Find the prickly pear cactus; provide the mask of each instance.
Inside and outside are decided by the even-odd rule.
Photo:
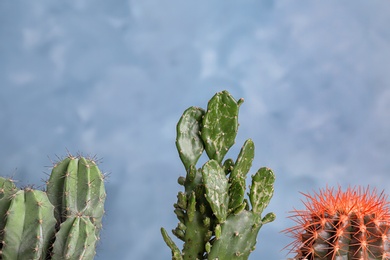
[[[209,101],[207,111],[197,107],[190,107],[184,112],[177,125],[177,132],[176,145],[182,162],[187,172],[186,177],[180,177],[178,183],[184,186],[184,191],[178,192],[178,199],[174,206],[174,211],[179,221],[178,226],[172,231],[174,235],[184,242],[182,251],[171,239],[165,229],[161,227],[161,232],[164,240],[171,250],[173,260],[214,259],[224,260],[237,259],[248,259],[249,255],[255,248],[258,233],[263,224],[273,221],[276,217],[272,212],[263,216],[263,211],[269,203],[274,191],[273,187],[275,176],[269,168],[260,168],[252,177],[252,183],[248,194],[249,202],[245,193],[247,189],[246,180],[254,158],[254,145],[252,140],[248,139],[244,144],[236,160],[223,158],[234,143],[238,128],[238,112],[243,100],[236,101],[226,90],[218,93]],[[209,160],[200,168],[196,167],[198,160],[205,150]]]
[[[0,259],[71,259],[88,260],[93,259],[97,242],[99,238],[99,233],[102,226],[102,219],[104,212],[105,193],[103,175],[98,168],[94,160],[85,158],[81,156],[75,156],[70,155],[54,166],[50,177],[47,183],[46,191],[36,190],[30,187],[19,190],[10,179],[0,178]]]
[[[293,210],[291,217],[297,224],[296,226],[289,228],[283,231],[295,239],[289,246],[292,252],[296,253],[295,260],[352,260],[357,259],[367,260],[390,259],[390,211],[386,197],[383,193],[377,194],[375,190],[370,191],[369,188],[348,188],[344,193],[339,186],[337,189],[326,188],[313,195],[308,194],[304,194],[307,199],[304,203],[306,210]]]

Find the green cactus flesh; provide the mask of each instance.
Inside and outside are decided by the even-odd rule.
[[[53,169],[47,184],[47,190],[48,196],[53,205],[56,205],[56,216],[61,222],[65,221],[68,217],[80,216],[80,215],[89,217],[96,227],[96,236],[102,227],[102,219],[104,212],[104,203],[106,195],[105,193],[103,176],[94,161],[81,157],[70,157],[72,156],[66,158],[55,166]]]
[[[17,191],[18,190],[12,180],[1,177],[0,176],[0,241],[4,241],[4,232],[1,232],[4,228],[6,219],[6,213],[7,213],[12,200],[13,196]],[[0,250],[2,247],[2,243],[0,243]]]
[[[198,259],[202,259],[205,251],[205,245],[212,235],[208,225],[205,222],[204,216],[198,211],[194,211],[190,219],[186,219],[185,224],[186,222],[184,233],[184,246],[183,251],[185,252],[183,255],[183,259],[187,260]]]
[[[246,186],[246,176],[250,169],[254,158],[254,145],[253,141],[249,139],[244,144],[242,148],[235,164],[229,178],[230,186],[230,195],[231,193],[229,204],[229,209],[234,209],[241,206],[243,202],[245,194]]]
[[[262,225],[260,216],[250,211],[241,211],[238,215],[231,214],[225,222],[221,224],[221,234],[216,238],[212,245],[208,258],[210,260],[214,259],[218,260],[227,259],[247,259],[250,253],[255,249],[256,239],[259,231]]]
[[[167,232],[164,228],[161,228],[161,231],[163,238],[166,243],[170,248],[172,252],[172,259],[175,260],[182,260],[183,258],[180,250],[169,236]]]
[[[6,216],[5,226],[3,230],[4,235],[2,252],[1,253],[2,259],[45,259],[50,246],[49,242],[54,237],[55,231],[56,220],[54,216],[54,208],[48,199],[47,194],[42,191],[27,188],[24,190],[19,190],[14,194]]]
[[[179,221],[177,227],[173,230],[173,234],[184,242],[182,251],[171,239],[164,228],[161,228],[163,239],[171,250],[173,260],[212,259],[226,260],[233,259],[247,259],[255,247],[257,235],[262,225],[275,220],[275,216],[272,212],[262,218],[261,214],[273,195],[273,184],[275,179],[271,170],[267,168],[262,168],[253,176],[249,196],[252,206],[251,210],[248,201],[245,197],[246,187],[246,177],[251,168],[254,157],[254,145],[252,140],[248,139],[243,146],[236,160],[229,159],[223,160],[226,154],[235,141],[238,127],[238,110],[243,100],[236,101],[226,90],[218,93],[210,100],[206,111],[200,108],[192,107],[186,110],[178,123],[176,145],[181,159],[186,171],[186,176],[178,178],[178,183],[184,186],[184,190],[178,193],[174,211]],[[195,167],[204,149],[209,159],[201,168]]]
[[[215,94],[208,104],[207,111],[204,116],[202,123],[201,136],[205,146],[205,149],[209,158],[221,163],[229,148],[234,144],[238,126],[238,119],[239,103],[235,101],[233,97],[226,91]]]
[[[269,202],[273,195],[274,189],[273,185],[275,180],[275,176],[271,169],[265,167],[261,167],[252,178],[252,184],[250,190],[249,196],[253,211],[259,214],[263,212],[264,208],[268,206]]]
[[[206,198],[212,210],[214,215],[218,220],[218,222],[222,223],[226,220],[228,209],[228,204],[229,200],[228,193],[228,181],[223,170],[215,160],[211,160],[204,164],[202,168],[203,179],[206,191]]]
[[[98,239],[95,234],[96,233],[96,229],[95,225],[91,222],[89,218],[76,216],[77,217],[69,217],[61,224],[59,232],[56,233],[56,238],[53,247],[53,254],[52,259],[57,260],[70,259],[68,260],[77,259],[81,260],[88,259],[93,259],[95,252],[95,245]]]
[[[191,165],[195,165],[203,152],[204,148],[203,143],[200,136],[200,123],[202,118],[204,114],[204,110],[200,108],[196,107],[190,107],[184,112],[177,125],[177,134],[176,145],[179,152],[180,157],[187,171]]]

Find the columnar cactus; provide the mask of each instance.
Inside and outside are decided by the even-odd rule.
[[[4,232],[1,232],[2,231],[4,230],[5,225],[5,221],[3,221],[6,216],[7,213],[13,197],[14,197],[14,195],[18,190],[14,183],[11,179],[6,179],[2,177],[0,177],[0,236],[0,241],[4,241]],[[2,248],[4,243],[0,243],[0,252]]]
[[[283,231],[295,238],[294,242],[290,243],[291,251],[295,251],[297,255],[294,259],[299,260],[307,259],[308,260],[352,260],[356,259],[369,260],[390,259],[390,211],[386,200],[386,196],[382,193],[378,195],[375,190],[370,191],[369,188],[348,188],[344,193],[339,186],[337,190],[329,188],[324,189],[314,195],[304,194],[307,199],[304,203],[306,210],[293,210],[291,218],[298,224]]]
[[[12,180],[0,177],[0,259],[75,259],[84,260],[93,259],[97,242],[99,238],[99,233],[102,226],[101,222],[104,211],[105,194],[103,176],[93,160],[78,156],[68,156],[62,161],[55,165],[48,181],[46,191],[36,190],[30,187],[18,190]]]
[[[174,206],[174,211],[179,221],[177,228],[172,233],[184,242],[182,252],[176,245],[169,236],[165,229],[161,227],[162,237],[171,250],[173,260],[192,259],[247,259],[250,253],[254,250],[258,233],[263,224],[273,221],[276,216],[272,213],[262,216],[263,211],[268,204],[273,194],[274,173],[268,168],[260,168],[252,178],[252,183],[249,193],[250,206],[245,194],[247,174],[251,167],[254,156],[254,145],[252,140],[248,139],[244,144],[236,160],[228,159],[224,160],[225,155],[235,142],[238,126],[238,112],[243,100],[236,101],[226,90],[218,93],[210,100],[206,111],[198,107],[190,107],[183,114],[177,125],[177,134],[176,145],[182,162],[187,172],[186,176],[178,179],[179,184],[184,186],[184,191],[178,192],[178,199]],[[209,160],[200,168],[196,168],[197,161],[205,150]]]
[[[2,248],[1,255],[3,259],[45,259],[49,251],[50,244],[49,243],[55,233],[55,228],[56,220],[54,216],[54,207],[49,201],[45,192],[28,188],[23,189],[25,190],[20,190],[13,194],[10,205],[5,215],[5,225],[3,231],[4,237],[2,241]]]
[[[47,182],[47,193],[51,202],[55,207],[56,218],[62,222],[71,217],[83,216],[89,218],[96,228],[96,235],[98,235],[102,226],[101,222],[104,214],[104,203],[106,195],[104,187],[104,180],[102,174],[94,161],[83,157],[75,157],[69,156],[59,163],[55,165]]]

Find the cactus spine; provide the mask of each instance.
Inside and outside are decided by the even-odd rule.
[[[304,203],[307,210],[293,210],[291,217],[298,225],[294,226],[283,231],[296,239],[290,244],[291,250],[297,253],[295,259],[300,260],[306,259],[311,260],[354,260],[360,259],[369,260],[390,259],[390,211],[386,200],[386,196],[382,193],[378,195],[375,190],[371,191],[367,188],[348,188],[344,193],[339,186],[337,190],[329,188],[324,189],[314,195],[304,194],[307,199]]]
[[[244,144],[236,160],[228,159],[224,160],[225,155],[234,143],[238,128],[238,112],[243,100],[236,101],[226,90],[216,94],[209,102],[206,111],[198,107],[191,107],[185,110],[177,125],[177,132],[176,145],[182,162],[187,172],[186,177],[180,177],[178,183],[184,186],[184,192],[180,191],[178,197],[174,212],[179,220],[177,228],[172,233],[184,242],[182,252],[176,245],[169,236],[165,229],[161,227],[161,232],[164,240],[171,250],[173,260],[194,259],[247,259],[250,253],[254,250],[258,233],[263,224],[273,221],[276,216],[272,213],[262,216],[263,210],[268,204],[273,194],[273,185],[275,178],[272,170],[264,167],[259,169],[252,179],[252,184],[248,195],[250,204],[245,196],[247,175],[251,167],[254,156],[254,145],[252,140],[248,139]],[[196,164],[205,150],[209,160],[200,168],[196,168]]]
[[[46,191],[36,190],[30,187],[18,190],[12,180],[0,177],[0,244],[1,248],[0,259],[73,259],[86,260],[93,259],[96,245],[102,225],[102,219],[104,212],[104,203],[106,195],[104,187],[103,175],[98,168],[94,160],[78,156],[74,157],[70,155],[54,166],[47,184]]]

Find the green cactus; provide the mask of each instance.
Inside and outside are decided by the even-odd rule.
[[[254,158],[254,145],[252,140],[248,139],[244,144],[236,160],[228,159],[224,160],[225,155],[235,142],[238,126],[238,112],[243,100],[236,101],[226,90],[218,93],[210,100],[206,111],[197,107],[191,107],[184,112],[177,125],[177,134],[176,145],[187,175],[178,179],[179,184],[184,186],[184,193],[180,190],[174,212],[179,220],[178,226],[173,230],[173,234],[185,243],[182,250],[172,241],[165,229],[161,228],[163,239],[171,250],[173,260],[194,259],[247,259],[250,253],[254,250],[258,233],[263,224],[273,221],[276,216],[271,212],[262,218],[262,212],[269,202],[273,194],[273,185],[275,177],[272,171],[267,168],[261,168],[252,178],[252,184],[248,195],[251,205],[246,198],[246,179]],[[209,160],[200,168],[196,168],[197,161],[205,150]]]
[[[176,144],[177,148],[180,152],[179,155],[187,171],[191,165],[195,165],[199,158],[202,154],[204,149],[203,141],[199,135],[200,127],[200,123],[204,114],[204,110],[200,108],[196,107],[189,107],[183,114],[177,126],[177,135]]]
[[[13,180],[0,177],[0,236],[0,241],[4,241],[4,232],[1,232],[3,229],[4,231],[6,216],[7,213],[13,197],[14,197],[14,195],[18,190],[13,181]],[[0,250],[2,249],[3,243],[0,243]]]
[[[4,236],[2,243],[3,245],[1,255],[3,259],[45,259],[50,247],[49,243],[55,233],[56,220],[54,216],[54,207],[49,201],[45,192],[28,188],[15,192],[6,214],[5,225],[3,230]]]
[[[238,128],[238,113],[239,107],[243,100],[236,102],[232,96],[226,91],[218,93],[209,101],[207,111],[202,119],[201,130],[201,138],[205,146],[206,153],[210,159],[214,159],[219,163],[221,163],[224,157],[230,148],[234,144]]]
[[[88,217],[78,216],[74,217],[69,217],[62,223],[58,232],[56,233],[55,240],[53,247],[53,252],[52,259],[57,260],[70,259],[68,260],[77,259],[93,259],[95,253],[95,249],[96,243],[98,239],[95,234],[96,230],[95,226]]]
[[[69,156],[59,163],[55,165],[47,182],[47,190],[48,196],[51,202],[55,207],[56,216],[59,221],[64,222],[68,217],[84,216],[89,217],[91,221],[96,227],[96,234],[97,236],[102,226],[102,218],[104,214],[104,203],[106,195],[104,187],[104,179],[102,174],[94,161],[83,157],[75,157]]]
[[[0,178],[0,259],[73,259],[86,260],[93,259],[102,224],[102,219],[104,212],[104,201],[106,196],[103,177],[94,160],[85,158],[81,156],[68,156],[54,166],[48,182],[46,191],[36,190],[30,187],[18,190],[11,179]]]

